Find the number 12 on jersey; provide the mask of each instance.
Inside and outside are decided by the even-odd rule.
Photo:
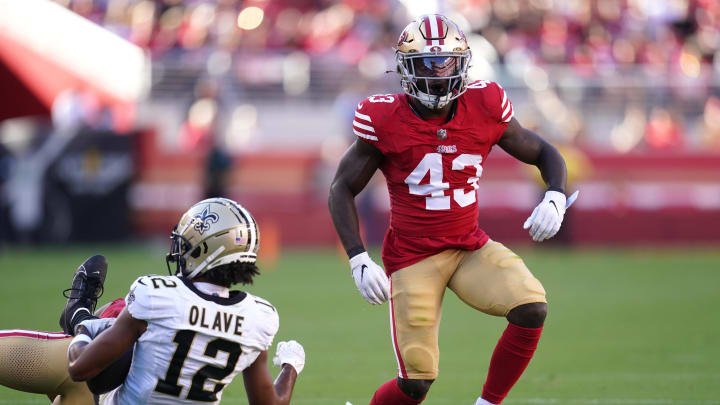
[[[218,338],[207,343],[204,354],[215,359],[220,351],[227,353],[227,361],[224,368],[207,365],[196,371],[192,378],[192,383],[187,395],[187,399],[202,402],[217,402],[217,393],[224,389],[224,384],[216,383],[212,391],[206,391],[204,387],[207,379],[219,381],[230,375],[234,371],[242,351],[240,343],[238,343]],[[171,360],[165,377],[159,380],[156,385],[155,391],[176,397],[180,396],[183,387],[178,384],[182,370],[184,366],[197,332],[190,330],[179,330],[173,340],[177,346],[176,350]]]
[[[429,195],[426,200],[426,210],[450,210],[450,196],[445,196],[444,191],[450,188],[449,183],[443,181],[443,170],[442,153],[427,153],[405,180],[409,187],[410,194],[417,195]],[[462,170],[470,165],[476,168],[475,175],[467,179],[467,183],[471,185],[472,190],[466,193],[464,188],[453,189],[452,197],[460,207],[466,207],[476,201],[476,191],[478,187],[478,180],[482,173],[482,155],[470,154],[461,154],[452,160],[452,170]],[[426,176],[429,171],[429,184],[419,184]]]

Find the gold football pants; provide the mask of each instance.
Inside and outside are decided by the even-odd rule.
[[[490,240],[481,248],[474,251],[449,249],[393,273],[391,278],[390,320],[392,337],[400,377],[412,379],[435,379],[438,374],[439,357],[438,332],[443,298],[446,287],[450,288],[463,302],[481,312],[497,316],[506,316],[511,309],[524,304],[546,302],[545,291],[541,284],[532,274],[521,259],[501,243]]]
[[[48,395],[55,398],[53,405],[94,405],[95,401],[85,382],[75,382],[70,379],[68,372],[67,350],[72,338],[66,336],[62,333],[53,333],[23,330],[0,330],[0,385],[21,391]]]

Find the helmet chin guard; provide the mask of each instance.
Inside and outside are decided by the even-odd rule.
[[[422,16],[409,24],[403,31],[395,48],[396,54],[397,71],[401,76],[401,86],[406,94],[416,99],[426,107],[432,109],[441,109],[465,92],[468,81],[467,72],[471,58],[471,54],[465,36],[456,24],[443,15],[432,14]]]

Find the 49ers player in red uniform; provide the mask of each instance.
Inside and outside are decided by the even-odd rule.
[[[360,102],[355,112],[353,131],[359,137],[342,158],[330,190],[329,207],[335,227],[348,254],[353,277],[361,293],[370,303],[380,304],[390,299],[391,334],[398,364],[398,377],[383,384],[374,394],[370,405],[412,405],[421,403],[438,373],[438,329],[444,292],[448,287],[465,303],[486,314],[506,317],[509,323],[494,351],[482,393],[475,404],[499,404],[523,372],[535,351],[546,315],[545,291],[520,258],[501,244],[490,239],[478,225],[477,189],[484,162],[493,146],[497,145],[520,161],[537,166],[548,187],[545,197],[523,225],[535,242],[550,238],[559,230],[566,207],[565,187],[566,173],[564,160],[555,148],[534,133],[522,127],[513,116],[513,107],[504,90],[496,83],[485,81],[468,82],[467,71],[471,56],[465,37],[457,25],[442,15],[425,15],[410,23],[401,34],[396,49],[397,66],[404,94],[375,95]],[[354,198],[366,185],[378,168],[385,175],[391,200],[390,226],[383,242],[382,256],[386,272],[371,259],[365,250],[360,234]]]

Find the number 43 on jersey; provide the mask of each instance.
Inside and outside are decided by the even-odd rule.
[[[450,188],[450,183],[443,181],[443,170],[442,153],[427,153],[405,180],[409,187],[410,194],[417,195],[429,195],[426,199],[426,210],[449,210],[451,205],[450,196],[446,196],[444,191]],[[469,166],[475,167],[475,175],[467,179],[467,183],[473,188],[467,193],[464,188],[452,189],[452,197],[460,207],[465,207],[476,202],[476,191],[478,187],[478,180],[482,173],[482,156],[474,154],[461,154],[452,161],[451,170],[462,170]],[[426,176],[429,171],[429,184],[419,184]]]

